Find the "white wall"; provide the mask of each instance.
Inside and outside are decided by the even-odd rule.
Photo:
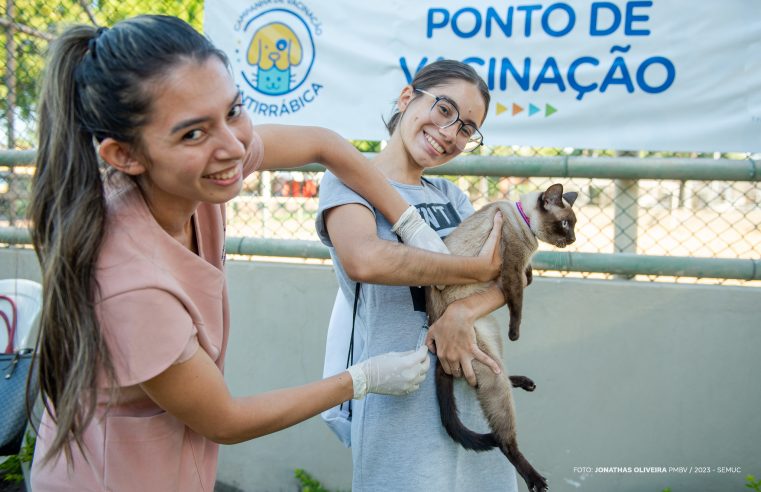
[[[712,491],[744,490],[745,475],[761,473],[761,289],[751,288],[540,278],[527,290],[520,341],[506,345],[507,370],[532,377],[538,385],[534,393],[516,392],[519,440],[523,453],[548,479],[552,491],[633,491],[689,490]],[[228,273],[233,324],[225,376],[234,395],[243,395],[307,382],[320,377],[326,325],[336,286],[330,267],[269,263],[229,262]],[[292,470],[303,467],[331,489],[350,489],[350,454],[317,418],[290,429],[244,444],[222,448],[218,480],[246,491],[297,490]],[[3,249],[0,253],[0,276],[38,278],[33,256]],[[643,467],[683,467],[687,472],[648,473]],[[595,467],[630,467],[633,471],[595,472]],[[696,467],[710,467],[708,473],[696,473]],[[580,472],[576,467],[592,467],[592,473]],[[740,468],[726,473],[718,467]]]

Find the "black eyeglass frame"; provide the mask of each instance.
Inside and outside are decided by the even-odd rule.
[[[484,140],[483,135],[476,126],[465,122],[460,117],[459,110],[454,102],[448,98],[443,96],[438,96],[422,89],[416,88],[413,87],[413,90],[434,98],[434,101],[429,111],[432,112],[436,106],[440,101],[444,101],[451,105],[456,113],[456,118],[452,120],[449,124],[442,126],[436,124],[439,128],[444,129],[449,127],[459,122],[460,126],[458,133],[466,126],[473,129],[474,133],[469,137],[463,149],[458,146],[458,149],[462,152],[470,153],[474,151],[484,144]],[[467,146],[472,142],[477,143],[472,149],[466,150]]]

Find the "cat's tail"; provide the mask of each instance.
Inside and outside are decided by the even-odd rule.
[[[444,372],[440,362],[437,361],[436,374],[436,390],[440,411],[442,423],[449,436],[455,441],[467,449],[477,451],[487,451],[499,446],[497,439],[493,433],[477,433],[467,428],[462,422],[459,417],[454,394],[454,378]]]

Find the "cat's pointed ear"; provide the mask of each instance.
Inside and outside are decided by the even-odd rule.
[[[567,192],[562,195],[564,199],[568,202],[569,206],[572,206],[578,196],[578,192]]]
[[[546,210],[553,205],[557,206],[562,207],[564,206],[562,202],[563,196],[563,188],[561,184],[557,183],[552,185],[544,192],[542,194],[540,198],[542,207]]]

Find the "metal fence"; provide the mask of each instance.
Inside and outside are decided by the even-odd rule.
[[[570,269],[568,259],[558,263],[557,256],[537,256],[544,275],[577,275],[606,278],[614,275],[641,279],[737,283],[760,286],[759,278],[761,253],[761,168],[759,155],[742,155],[638,152],[512,147],[484,148],[480,155],[461,159],[435,172],[444,174],[468,194],[476,207],[494,199],[517,199],[520,193],[546,187],[551,182],[561,182],[566,189],[578,191],[577,212],[577,241],[570,249],[580,254],[613,254],[617,257],[597,256],[609,265],[629,255],[748,260],[749,267],[740,268],[744,273],[726,274],[732,281],[700,274],[701,269],[648,269],[638,260],[619,272],[612,266],[593,267],[590,258]],[[204,1],[130,0],[119,2],[0,0],[0,40],[2,80],[0,87],[0,149],[30,149],[34,148],[35,101],[45,48],[62,24],[80,22],[107,25],[137,13],[164,13],[179,16],[201,29]],[[325,251],[311,243],[284,243],[277,240],[315,241],[314,221],[318,203],[320,171],[313,167],[307,172],[261,172],[248,179],[240,196],[228,205],[229,237],[268,239],[247,253],[325,258]],[[10,232],[27,225],[24,218],[33,168],[31,154],[5,154],[0,161],[0,227],[7,227],[5,243],[21,241]],[[355,142],[359,149],[370,153],[380,151],[380,142]],[[243,253],[245,248],[228,248]]]
[[[496,199],[518,199],[521,193],[545,188],[555,182],[563,183],[565,189],[579,191],[579,197],[574,205],[577,217],[577,242],[569,249],[579,253],[632,255],[749,260],[745,274],[735,274],[735,280],[759,278],[761,261],[761,165],[749,156],[731,159],[718,155],[662,158],[652,153],[635,156],[621,156],[611,152],[555,151],[554,155],[537,156],[537,149],[512,149],[511,155],[461,157],[453,163],[432,172],[449,178],[468,194],[476,208]],[[314,217],[318,206],[319,173],[269,172],[251,178],[241,197],[231,204],[229,231],[231,236],[314,240]],[[723,282],[727,281],[698,274],[686,274],[685,268],[653,269],[633,264],[626,271],[640,272],[637,279],[697,282]],[[570,268],[564,259],[558,264],[548,260],[543,262],[545,275],[580,275],[586,277],[609,278],[617,271],[612,267]],[[326,256],[318,248],[304,253],[316,257]],[[250,251],[271,251],[262,245]],[[550,250],[551,246],[540,244],[540,251]],[[634,272],[615,276],[631,278]],[[760,285],[756,282],[739,282],[748,285]]]
[[[741,259],[761,259],[761,186],[758,179],[761,171],[753,161],[736,161],[737,166],[726,160],[696,160],[677,159],[661,160],[566,157],[555,160],[545,157],[462,158],[456,165],[438,171],[467,192],[476,208],[496,199],[518,199],[521,193],[546,188],[550,183],[561,182],[566,190],[577,190],[580,194],[575,206],[577,218],[577,240],[571,250],[584,253],[628,253],[640,255]],[[228,230],[231,236],[254,236],[285,239],[314,239],[314,219],[318,204],[319,175],[314,173],[264,173],[251,180],[244,194],[232,203]],[[713,167],[719,177],[731,168],[746,173],[738,180],[695,180],[701,168]],[[586,164],[588,177],[566,167],[573,163]],[[669,169],[672,179],[638,179],[659,175],[659,169]],[[672,276],[650,275],[637,278],[652,280],[677,280]],[[607,278],[611,275],[588,271],[577,275]],[[621,172],[622,164],[629,166],[628,172]],[[552,249],[542,243],[539,251]],[[687,169],[679,172],[676,168],[680,165]]]
[[[696,158],[615,157],[574,155],[521,157],[513,156],[463,156],[433,172],[452,180],[469,194],[476,208],[494,199],[518,199],[521,193],[546,188],[549,184],[559,182],[568,190],[577,190],[581,194],[574,205],[577,217],[577,240],[568,253],[550,252],[551,247],[542,244],[534,265],[538,274],[606,278],[610,277],[761,286],[761,164],[752,159]],[[318,202],[321,167],[314,165],[297,172],[268,171],[250,176],[240,196],[228,204],[228,252],[239,255],[297,257],[325,260],[327,251],[315,241],[314,222]],[[26,225],[22,215],[32,168],[33,152],[17,153],[0,152],[0,169],[7,169],[15,186],[6,193],[8,200],[0,210],[0,242],[25,244],[29,239],[17,229]]]

